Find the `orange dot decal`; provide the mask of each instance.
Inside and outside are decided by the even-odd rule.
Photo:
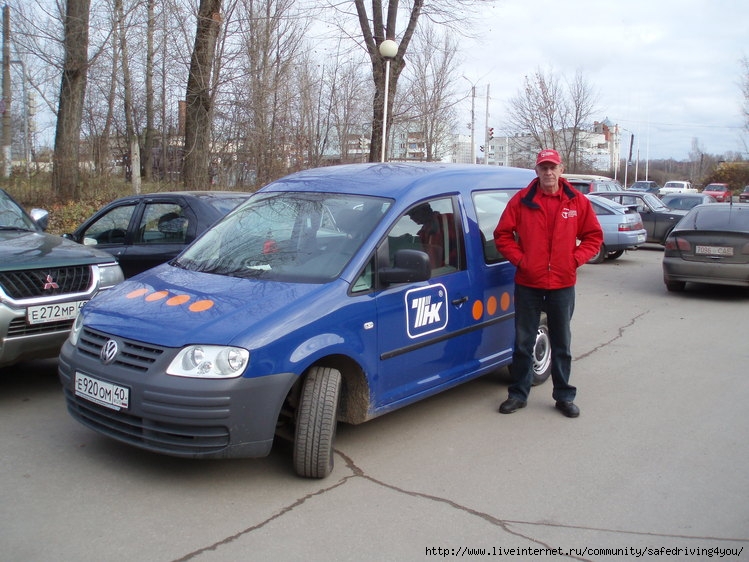
[[[494,296],[490,296],[487,302],[487,311],[489,315],[493,315],[496,313],[497,309],[497,300]]]
[[[137,298],[141,296],[142,296],[148,292],[148,290],[144,288],[140,288],[142,289],[137,289],[132,291],[126,295],[126,298],[131,299]]]
[[[510,294],[506,292],[504,293],[503,293],[501,297],[501,301],[500,305],[502,310],[505,311],[510,307]]]
[[[482,317],[483,311],[483,303],[478,300],[474,302],[472,309],[472,315],[474,320],[478,320]]]
[[[184,304],[190,300],[190,297],[187,295],[180,295],[169,298],[166,303],[169,306],[176,306]]]
[[[189,306],[189,310],[192,312],[200,312],[208,310],[213,307],[215,303],[210,300],[202,300],[194,303]]]
[[[151,302],[159,300],[167,297],[169,292],[165,291],[158,291],[147,296],[145,300],[148,302]]]

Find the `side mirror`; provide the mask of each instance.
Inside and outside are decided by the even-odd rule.
[[[45,209],[34,208],[30,210],[30,215],[32,218],[43,231],[47,230],[49,222],[49,213]]]
[[[409,249],[401,249],[395,253],[393,266],[380,268],[378,272],[380,281],[385,284],[402,283],[422,281],[430,280],[431,274],[431,267],[429,257],[425,252],[419,250]]]

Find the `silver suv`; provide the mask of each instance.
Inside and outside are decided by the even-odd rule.
[[[111,255],[44,232],[48,221],[48,212],[35,208],[30,216],[4,191],[0,189],[0,367],[26,360],[57,356],[81,307],[98,292],[111,287],[123,280],[121,268]]]

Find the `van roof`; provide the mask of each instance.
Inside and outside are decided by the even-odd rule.
[[[484,188],[525,188],[536,176],[535,172],[528,169],[499,166],[441,163],[391,163],[378,163],[348,164],[304,170],[277,180],[262,188],[261,192],[282,191],[307,191],[341,193],[369,194],[397,199],[406,191],[424,191],[424,197],[438,191],[457,191],[463,188],[479,189]],[[417,193],[412,193],[411,199],[422,196]]]

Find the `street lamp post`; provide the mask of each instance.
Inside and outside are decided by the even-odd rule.
[[[394,40],[387,39],[380,44],[379,49],[380,54],[385,60],[384,102],[382,126],[382,135],[381,162],[385,161],[387,133],[388,100],[389,88],[389,77],[391,60],[397,55],[398,47]]]

